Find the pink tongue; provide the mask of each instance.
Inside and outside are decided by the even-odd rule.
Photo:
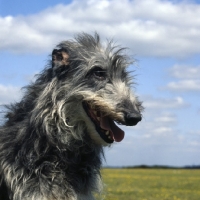
[[[101,117],[100,120],[100,125],[102,129],[107,130],[108,130],[111,135],[116,142],[119,142],[123,140],[124,136],[124,131],[119,128],[114,122],[113,120],[112,120],[108,117]]]

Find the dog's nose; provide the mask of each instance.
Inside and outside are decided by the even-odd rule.
[[[142,120],[141,114],[136,112],[132,113],[126,113],[124,117],[126,125],[129,126],[133,126],[137,124],[138,122]]]

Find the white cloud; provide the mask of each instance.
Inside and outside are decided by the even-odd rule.
[[[200,91],[200,66],[193,66],[179,65],[175,65],[169,69],[169,75],[174,78],[175,78],[175,80],[170,82],[164,87],[161,89],[167,89],[171,91],[180,92],[195,92]]]
[[[18,99],[21,97],[21,93],[20,88],[12,86],[5,86],[0,84],[0,105],[8,104],[14,101],[20,100]]]
[[[184,107],[188,105],[184,100],[182,97],[177,97],[169,99],[165,98],[156,98],[152,96],[143,96],[142,98],[144,102],[143,104],[146,110],[147,109],[162,109],[162,110],[171,108],[176,109],[176,108],[180,108]]]
[[[179,81],[174,81],[167,84],[166,88],[172,91],[186,92],[191,91],[200,91],[200,80],[181,80]]]
[[[193,130],[189,131],[189,134],[196,136],[200,136],[200,130]]]
[[[163,135],[164,134],[172,132],[172,128],[168,127],[158,127],[160,128],[155,128],[157,129],[153,130],[155,134]]]
[[[158,123],[167,123],[171,124],[176,122],[177,120],[175,116],[171,114],[169,116],[168,114],[166,115],[157,117],[156,119],[155,117],[155,122]]]
[[[124,1],[118,0],[85,0],[81,1],[75,0],[71,4],[65,5],[61,4],[43,11],[34,15],[13,17],[12,16],[0,17],[0,25],[1,29],[0,42],[0,50],[5,50],[24,53],[28,51],[35,52],[48,51],[59,42],[64,39],[69,39],[74,33],[82,31],[89,32],[97,31],[105,37],[113,37],[125,45],[131,48],[134,54],[152,56],[167,56],[182,57],[200,52],[200,45],[197,45],[200,39],[200,6],[195,4],[179,3],[175,4],[170,1],[152,0],[135,0],[131,1],[125,0]]]
[[[181,79],[200,79],[200,66],[190,66],[174,65],[173,67],[169,69],[170,75],[176,78]]]

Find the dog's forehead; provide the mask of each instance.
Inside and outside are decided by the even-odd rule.
[[[120,50],[116,51],[112,51],[109,49],[103,48],[101,48],[92,53],[91,56],[89,60],[89,67],[92,68],[95,66],[102,67],[100,68],[117,71],[119,70],[121,71],[126,69],[129,65],[129,64],[128,60],[126,56],[122,54],[120,54]]]

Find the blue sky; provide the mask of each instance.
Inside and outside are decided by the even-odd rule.
[[[34,74],[39,72],[46,65],[52,50],[58,42],[72,38],[75,33],[84,32],[93,33],[97,31],[103,39],[114,38],[116,43],[129,48],[129,54],[133,55],[137,62],[134,66],[130,66],[130,70],[135,69],[137,86],[133,89],[144,103],[145,111],[143,121],[135,127],[123,127],[126,133],[125,138],[122,142],[115,144],[110,148],[106,148],[106,161],[104,165],[116,166],[145,164],[150,165],[158,164],[179,166],[200,164],[200,79],[200,1],[188,1],[134,0],[130,1],[126,0],[80,0],[65,1],[45,0],[38,3],[26,0],[0,0],[0,105],[19,100],[21,95],[20,88],[28,84],[33,78]]]

